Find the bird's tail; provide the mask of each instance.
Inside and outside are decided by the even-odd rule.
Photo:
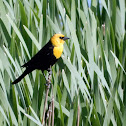
[[[27,69],[26,69],[21,76],[20,76],[13,82],[11,83],[14,84],[15,84],[22,80],[25,76],[31,72],[33,70]]]

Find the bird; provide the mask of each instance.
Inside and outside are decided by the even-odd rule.
[[[33,56],[28,62],[21,66],[21,67],[25,67],[26,68],[24,72],[15,80],[11,83],[14,84],[16,84],[22,80],[26,75],[37,69],[37,70],[41,70],[42,72],[42,73],[46,70],[48,71],[50,67],[52,67],[57,61],[61,56],[63,52],[64,44],[65,40],[68,40],[69,38],[64,36],[63,34],[54,34],[50,39],[46,45],[41,49],[38,52],[38,53]]]

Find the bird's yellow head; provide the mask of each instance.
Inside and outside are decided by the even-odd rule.
[[[65,40],[69,39],[70,38],[66,37],[62,34],[55,34],[50,38],[52,39],[50,39],[52,44],[53,44],[54,47],[62,46],[64,44]]]
[[[57,59],[61,57],[63,50],[63,45],[65,41],[66,40],[70,38],[66,37],[62,34],[54,34],[56,35],[52,36],[50,40],[53,46],[54,46],[53,53],[53,54],[56,58]]]

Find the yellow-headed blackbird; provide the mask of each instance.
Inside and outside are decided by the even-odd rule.
[[[63,51],[63,45],[65,41],[66,40],[70,38],[66,37],[62,34],[54,34],[56,35],[52,36],[48,43],[33,57],[30,59],[32,60],[30,60],[21,67],[26,67],[26,69],[21,76],[20,76],[13,82],[12,83],[12,84],[16,84],[17,83],[28,74],[34,70],[37,69],[42,71],[43,72],[45,70],[47,70],[51,67],[49,66],[53,66],[59,58],[60,58]]]

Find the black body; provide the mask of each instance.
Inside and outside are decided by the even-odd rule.
[[[49,66],[53,66],[56,62],[57,60],[56,58],[53,54],[53,50],[54,46],[52,44],[50,40],[36,55],[31,58],[31,60],[30,60],[21,67],[26,67],[26,69],[21,76],[20,76],[11,84],[15,84],[17,83],[28,74],[34,70],[37,69],[42,71],[43,72],[45,70],[49,70],[47,69],[51,67]]]

